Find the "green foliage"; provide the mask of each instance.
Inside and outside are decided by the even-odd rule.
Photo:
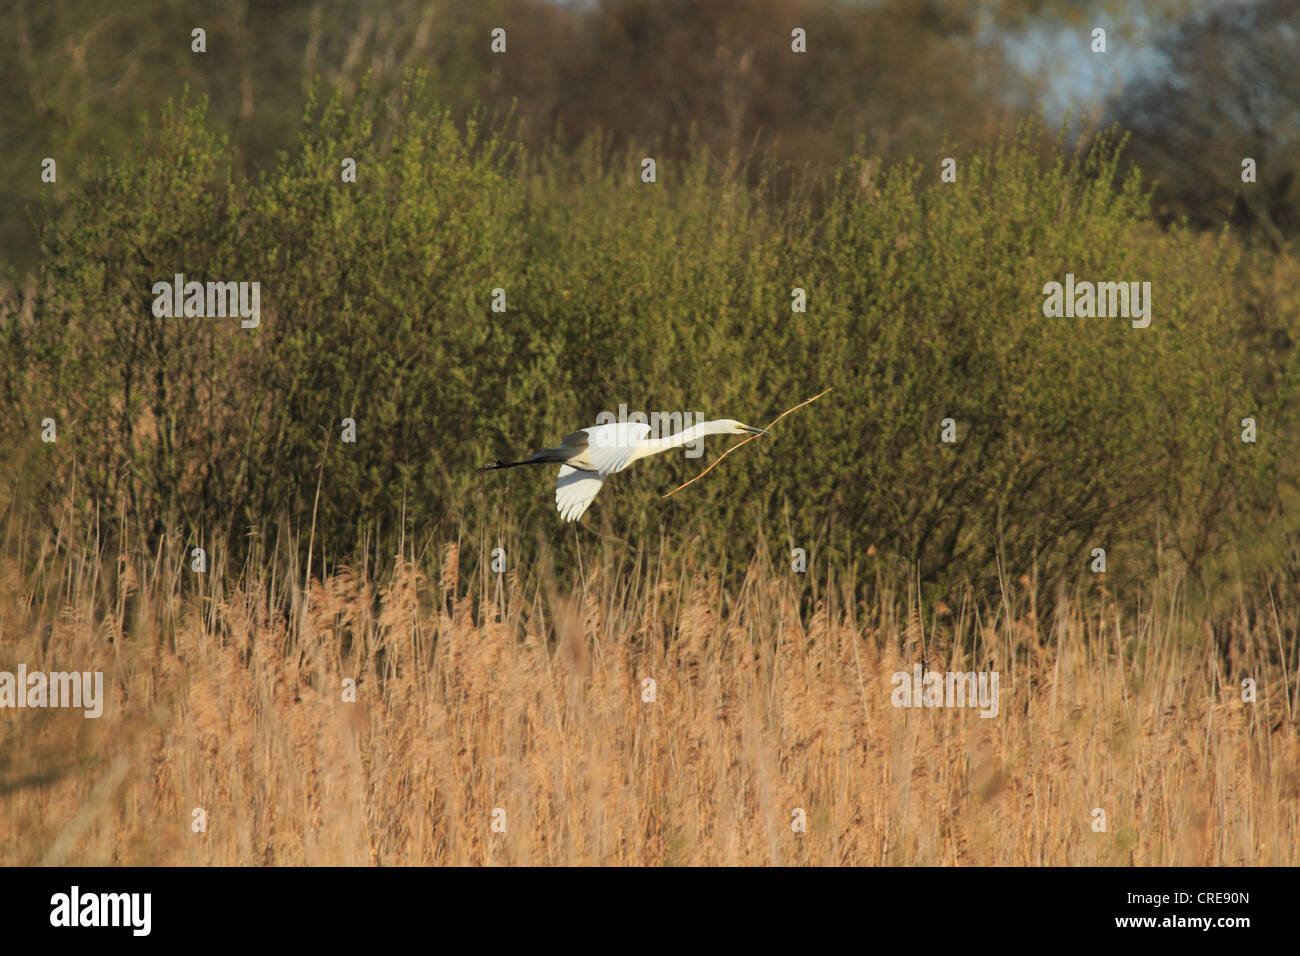
[[[938,581],[995,582],[998,567],[1069,580],[1084,572],[1091,547],[1108,547],[1113,571],[1146,572],[1162,548],[1194,566],[1275,518],[1298,406],[1293,314],[1261,318],[1236,244],[1154,229],[1137,178],[1116,179],[1116,144],[1104,140],[1083,156],[1039,162],[1036,132],[961,159],[956,184],[909,164],[873,178],[874,165],[856,157],[824,192],[750,177],[698,150],[687,162],[661,162],[655,185],[640,182],[640,157],[594,140],[571,156],[526,151],[480,129],[413,106],[424,96],[413,81],[402,109],[384,112],[365,97],[309,107],[299,148],[253,182],[232,180],[227,143],[210,130],[202,108],[181,104],[130,158],[95,175],[47,229],[31,297],[2,302],[6,444],[35,449],[42,416],[60,421],[60,444],[33,455],[51,516],[56,502],[131,516],[146,537],[171,526],[239,548],[247,530],[287,520],[337,556],[355,552],[367,531],[404,529],[427,541],[466,525],[486,537],[508,526],[558,536],[553,468],[478,474],[481,463],[546,447],[605,410],[686,411],[760,424],[830,385],[835,390],[667,501],[658,496],[705,466],[669,453],[614,478],[583,522],[630,545],[667,534],[714,562],[746,557],[761,540],[854,560],[870,546]],[[235,319],[154,318],[150,286],[178,272],[197,280],[262,282],[262,327],[247,331]],[[1081,280],[1151,282],[1155,319],[1142,331],[1120,318],[1043,318],[1043,285],[1070,272]],[[1240,442],[1240,419],[1260,421],[1259,445]],[[940,442],[940,420],[955,418],[960,442]],[[358,182],[339,182],[342,158],[358,160]],[[792,288],[808,290],[808,313],[791,313]],[[340,443],[341,421],[356,419],[357,443]],[[495,287],[506,290],[507,312],[490,310]]]

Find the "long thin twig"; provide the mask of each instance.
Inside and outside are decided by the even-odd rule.
[[[666,498],[703,477],[724,458],[733,451],[750,441],[762,436],[755,434],[738,443],[725,451],[702,472],[671,491],[660,497]],[[791,412],[811,403],[833,390],[833,386],[783,412],[766,427],[769,429]]]

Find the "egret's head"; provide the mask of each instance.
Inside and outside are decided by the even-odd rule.
[[[753,434],[768,435],[770,433],[763,429],[747,425],[735,420],[722,420],[721,425],[729,426],[729,430],[724,433],[735,434]]]

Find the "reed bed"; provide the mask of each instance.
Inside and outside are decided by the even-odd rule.
[[[0,712],[0,864],[305,865],[1295,865],[1300,859],[1300,747],[1296,732],[1296,621],[1240,608],[1215,620],[1193,610],[1177,580],[1155,580],[1130,611],[1102,587],[1078,588],[1040,620],[1026,580],[1005,582],[998,602],[921,605],[913,588],[894,589],[853,568],[788,572],[757,559],[736,584],[668,548],[631,568],[589,550],[579,584],[562,588],[546,568],[461,574],[462,543],[402,554],[385,571],[316,564],[315,573],[273,558],[199,575],[171,545],[114,556],[52,540],[21,548],[12,534],[0,568],[0,670],[103,670],[108,701],[99,720],[65,709]],[[917,665],[941,671],[998,671],[999,714],[987,719],[971,708],[895,708],[891,675]],[[1256,680],[1257,701],[1242,702],[1241,680]]]

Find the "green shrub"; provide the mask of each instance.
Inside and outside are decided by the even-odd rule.
[[[128,513],[147,537],[171,526],[239,550],[247,531],[288,519],[337,556],[356,552],[366,534],[408,532],[428,541],[465,524],[488,536],[526,527],[556,537],[552,469],[478,474],[486,459],[524,455],[616,408],[697,412],[759,424],[830,385],[836,390],[668,501],[658,496],[705,466],[672,453],[617,476],[583,521],[629,545],[666,533],[713,562],[748,556],[758,542],[854,560],[870,546],[936,582],[995,582],[999,554],[1006,571],[1067,580],[1085,571],[1091,547],[1111,548],[1112,571],[1149,572],[1161,547],[1194,566],[1274,516],[1284,478],[1276,469],[1297,438],[1295,349],[1273,334],[1294,316],[1258,325],[1236,244],[1153,227],[1136,177],[1117,182],[1115,142],[1043,167],[1032,136],[962,159],[956,184],[911,164],[872,178],[872,163],[855,159],[819,194],[804,182],[788,194],[699,153],[684,165],[660,164],[657,184],[640,182],[640,154],[614,154],[599,140],[571,155],[529,155],[485,131],[409,107],[391,115],[336,99],[308,114],[299,148],[253,182],[234,182],[226,142],[209,132],[202,109],[181,105],[131,159],[92,178],[59,225],[47,226],[33,297],[3,302],[5,443],[33,450],[45,414],[60,421],[60,444],[27,457],[23,482],[42,485],[47,509],[70,499],[85,513]],[[199,281],[261,281],[262,325],[250,331],[231,319],[155,319],[151,284],[179,272]],[[1119,318],[1044,318],[1043,285],[1070,272],[1081,280],[1151,282],[1155,317],[1147,330]],[[1259,444],[1239,441],[1244,416],[1260,421]],[[339,182],[344,157],[358,160],[357,183]],[[793,288],[808,291],[808,313],[791,313]],[[341,420],[356,419],[357,443],[340,443]],[[940,442],[940,421],[952,417],[960,441]],[[506,290],[507,312],[490,310],[495,287]]]

